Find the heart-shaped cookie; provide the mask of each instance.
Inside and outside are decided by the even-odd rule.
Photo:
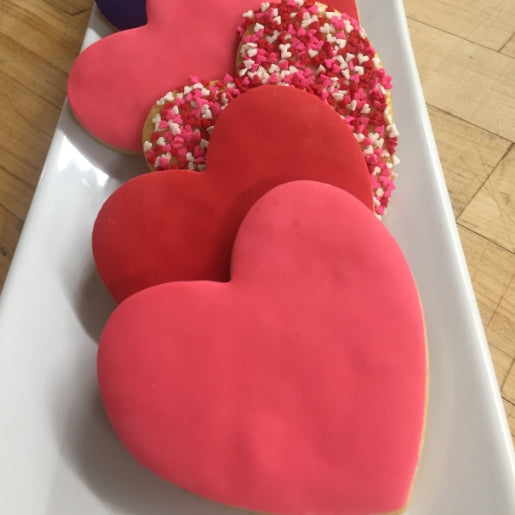
[[[268,190],[284,182],[302,179],[318,180],[347,189],[371,209],[372,204],[369,174],[359,146],[347,125],[334,110],[309,93],[294,88],[279,86],[264,86],[249,91],[237,98],[220,114],[211,139],[206,170],[202,173],[183,170],[171,170],[142,175],[125,183],[109,197],[98,214],[93,231],[93,252],[99,273],[114,298],[118,301],[146,287],[168,281],[207,279],[223,281],[229,279],[230,253],[238,227],[251,205]]]
[[[331,185],[301,180],[276,187],[257,201],[241,224],[232,255],[232,278],[227,284],[208,281],[167,283],[144,290],[123,302],[110,317],[99,343],[98,376],[103,403],[116,433],[136,459],[154,472],[189,491],[217,502],[264,513],[291,515],[361,515],[398,513],[407,503],[419,457],[425,417],[426,389],[426,354],[424,328],[416,287],[403,254],[383,224],[353,196]]]
[[[71,109],[81,124],[97,138],[112,147],[134,153],[141,153],[140,137],[145,118],[154,101],[187,81],[188,77],[194,74],[204,79],[223,77],[225,73],[234,73],[236,51],[238,44],[237,28],[243,12],[256,7],[256,0],[199,0],[183,2],[176,0],[147,0],[148,23],[144,26],[110,35],[86,48],[77,58],[70,72],[67,91]],[[336,0],[337,7],[350,10],[354,6],[354,0]]]

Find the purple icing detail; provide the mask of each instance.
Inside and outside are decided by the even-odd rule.
[[[109,22],[117,28],[121,30],[133,28],[147,24],[146,7],[146,0],[95,0],[99,9]]]

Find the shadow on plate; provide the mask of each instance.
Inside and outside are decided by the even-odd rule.
[[[106,146],[89,133],[81,126],[72,113],[68,102],[65,102],[59,124],[60,129],[63,131],[65,136],[80,153],[95,167],[106,173],[110,178],[121,184],[139,175],[149,172],[148,167],[142,155],[136,156],[120,152]]]
[[[76,313],[83,327],[91,338],[98,343],[102,332],[108,319],[116,307],[116,303],[103,283],[96,269],[94,262],[90,261],[83,270],[76,285],[76,290],[72,295]]]
[[[101,500],[108,512],[128,514],[162,515],[174,513],[185,515],[235,515],[249,512],[215,504],[197,497],[158,477],[142,466],[132,457],[115,435],[103,408],[96,384],[96,377],[92,374],[87,387],[73,393],[66,392],[61,396],[66,398],[67,416],[63,417],[61,404],[60,416],[56,418],[58,426],[58,437],[67,465],[71,467],[94,496]]]

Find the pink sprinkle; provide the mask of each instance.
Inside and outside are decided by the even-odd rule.
[[[167,166],[169,162],[168,158],[164,157],[160,157],[158,160],[159,164],[159,166],[164,167],[166,167]]]

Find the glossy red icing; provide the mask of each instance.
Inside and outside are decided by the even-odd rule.
[[[233,250],[231,282],[223,283],[205,281],[168,283],[144,290],[124,301],[109,319],[99,345],[98,374],[102,398],[115,431],[134,457],[154,472],[189,491],[218,502],[263,513],[290,515],[359,515],[395,513],[406,505],[418,462],[425,416],[426,388],[426,352],[423,322],[416,288],[404,256],[392,236],[367,208],[345,191],[320,183],[301,181],[278,186],[256,202],[241,225]]]
[[[260,4],[254,0],[225,0],[221,1],[205,0],[186,1],[170,0],[147,0],[148,23],[144,26],[110,35],[91,45],[78,56],[71,70],[68,81],[68,98],[73,112],[83,126],[97,138],[113,147],[141,154],[141,133],[145,118],[156,99],[187,81],[189,76],[196,75],[203,79],[223,77],[227,73],[235,74],[236,52],[239,40],[237,28],[241,20],[242,13]],[[357,14],[354,0],[334,0],[333,7]]]
[[[292,180],[309,179],[330,183],[348,190],[372,210],[372,196],[368,171],[360,148],[348,126],[334,110],[309,93],[293,88],[278,86],[264,86],[249,91],[237,98],[220,114],[212,136],[207,157],[207,170],[202,173],[183,170],[171,170],[142,175],[121,186],[106,202],[99,213],[93,230],[93,252],[99,273],[115,299],[119,301],[143,288],[168,281],[206,279],[225,281],[229,279],[230,253],[238,227],[250,207],[260,196],[273,187]]]

